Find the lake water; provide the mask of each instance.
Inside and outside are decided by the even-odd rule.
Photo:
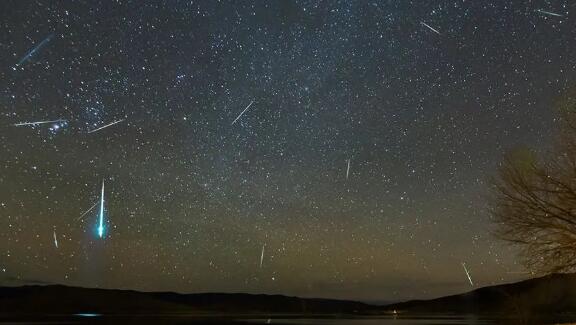
[[[434,318],[416,318],[404,319],[396,318],[344,319],[320,319],[316,318],[280,319],[255,319],[247,320],[248,323],[259,324],[281,324],[286,325],[290,324],[299,325],[307,324],[314,325],[343,325],[347,324],[354,325],[441,325],[439,324],[447,325],[451,324],[458,325],[466,324],[475,325],[479,325],[496,324],[490,320],[483,320],[475,318],[449,317]]]
[[[113,324],[231,324],[245,325],[250,324],[265,324],[302,325],[306,324],[313,325],[420,325],[482,325],[499,324],[495,321],[471,316],[422,317],[402,318],[387,317],[369,318],[339,318],[329,317],[305,318],[295,315],[277,316],[273,318],[258,318],[248,315],[243,315],[224,317],[213,315],[205,315],[201,316],[181,314],[177,315],[104,315],[88,313],[71,315],[19,316],[20,317],[0,315],[0,324],[8,323],[13,324],[82,324],[87,323],[96,324],[100,323]],[[545,321],[529,322],[536,324],[553,324],[570,323],[567,321]],[[518,320],[506,323],[510,324],[526,324]]]
[[[441,325],[458,324],[485,325],[494,323],[487,320],[482,320],[471,318],[454,318],[450,317],[436,318],[401,319],[387,318],[353,318],[342,319],[340,318],[299,318],[295,316],[284,318],[251,318],[247,316],[231,317],[221,318],[217,316],[210,316],[202,317],[182,315],[104,315],[85,313],[87,314],[65,315],[10,317],[6,318],[0,316],[0,323],[23,324],[70,324],[93,323],[116,323],[120,324],[127,323],[150,324],[238,324],[242,325],[255,324],[282,324],[286,325],[290,324],[301,325],[307,324],[314,325],[342,325],[346,324],[357,325]]]

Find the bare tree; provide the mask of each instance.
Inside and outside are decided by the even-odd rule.
[[[529,150],[519,151],[509,155],[503,163],[495,187],[495,194],[492,207],[493,220],[496,224],[496,235],[520,248],[522,258],[529,270],[541,273],[576,271],[576,102],[575,97],[567,97],[559,106],[562,111],[563,121],[557,143],[549,153],[539,156]]]

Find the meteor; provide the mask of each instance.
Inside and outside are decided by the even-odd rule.
[[[100,203],[98,202],[96,202],[96,203],[82,214],[77,220],[79,220],[89,212]]]
[[[53,235],[55,247],[58,248],[58,243],[56,233],[54,229]]]
[[[265,244],[263,244],[261,252],[260,264],[260,268],[262,268],[263,264],[264,255],[265,245]]]
[[[255,101],[251,101],[249,105],[242,111],[232,123],[231,125],[234,125],[237,120],[249,109],[254,102]]]
[[[57,120],[40,121],[32,122],[26,122],[16,123],[12,125],[17,127],[21,126],[33,126],[43,124],[53,123],[66,122],[66,120],[64,119],[59,119]]]
[[[124,121],[126,119],[121,119],[108,124],[98,128],[87,132],[89,133],[93,133],[101,130],[108,127],[119,123]]]
[[[100,207],[99,219],[98,234],[101,239],[102,238],[104,233],[104,186],[104,181],[103,179],[101,192]]]
[[[14,68],[15,69],[16,67],[21,65],[31,58],[35,53],[36,52],[46,45],[52,38],[54,35],[55,34],[50,34],[49,36],[45,38],[45,39],[32,49],[18,62]]]
[[[347,161],[346,179],[350,178],[349,177],[350,165],[351,160],[349,158]]]
[[[442,35],[441,34],[440,32],[429,25],[423,22],[421,22],[421,24],[429,29],[434,32],[438,34],[438,35]]]
[[[464,269],[469,281],[472,287],[473,286],[474,286],[473,282],[466,266],[465,263],[462,263],[462,265]]]
[[[559,17],[563,17],[563,15],[556,13],[548,11],[546,11],[541,9],[537,9],[536,11],[543,14],[551,16]]]

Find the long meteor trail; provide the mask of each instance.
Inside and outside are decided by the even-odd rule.
[[[101,202],[97,202],[87,210],[81,215],[80,216],[77,220],[79,220],[89,212]]]
[[[469,281],[472,287],[473,286],[474,286],[473,282],[466,266],[465,263],[462,263],[462,265],[464,269]]]
[[[58,248],[59,246],[58,247],[58,242],[56,232],[54,229],[53,235],[55,247]]]
[[[438,34],[439,35],[441,35],[441,33],[437,30],[429,25],[423,22],[421,22],[421,24],[429,29],[434,32]]]
[[[101,130],[111,126],[119,123],[124,121],[126,119],[121,119],[108,124],[98,128],[87,132],[88,133],[93,133]]]
[[[350,165],[351,160],[349,158],[347,161],[346,179],[350,178],[349,177]]]
[[[260,263],[260,268],[262,268],[263,264],[264,254],[265,248],[265,244],[263,244],[261,252]]]
[[[537,9],[536,11],[543,14],[551,16],[559,17],[563,17],[563,15],[556,13],[548,11],[546,11],[541,9]]]
[[[98,234],[101,239],[102,238],[104,233],[104,189],[104,181],[103,179],[101,192],[100,207],[99,219]]]
[[[53,38],[54,34],[51,34],[48,36],[41,42],[36,46],[29,51],[16,65],[16,67],[21,65],[31,58],[35,53],[43,47]]]
[[[16,123],[12,125],[17,127],[21,126],[32,126],[36,125],[52,123],[64,122],[67,121],[63,119],[59,119],[57,120],[38,121],[32,122],[26,122]]]
[[[251,101],[249,105],[242,111],[232,123],[231,125],[234,125],[237,120],[249,109],[254,102],[255,101]]]

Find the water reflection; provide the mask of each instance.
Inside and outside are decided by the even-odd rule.
[[[474,325],[480,325],[495,324],[494,320],[480,319],[473,317],[431,317],[429,318],[413,318],[409,319],[391,318],[350,319],[331,319],[309,318],[295,318],[273,319],[255,319],[245,320],[249,323],[258,324],[282,324],[286,325],[291,324],[299,325],[303,324],[318,325],[342,325],[346,324],[359,325],[414,325],[461,325],[465,324]]]

